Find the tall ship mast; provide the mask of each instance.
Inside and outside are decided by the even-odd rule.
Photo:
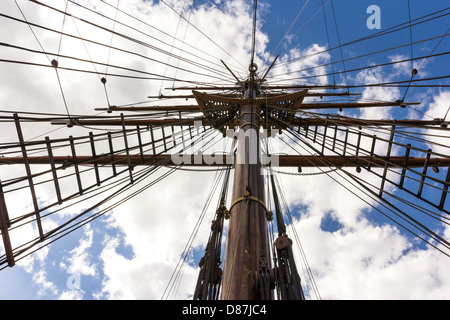
[[[180,7],[165,1],[153,6],[175,15],[180,25],[193,30],[221,49],[223,57],[209,56],[208,50],[178,38],[178,28],[174,36],[129,13],[125,4],[102,1],[98,6],[69,0],[60,2],[14,1],[0,15],[6,23],[23,28],[35,43],[32,48],[3,33],[0,44],[4,52],[2,82],[8,82],[7,72],[23,72],[24,68],[50,70],[61,96],[62,113],[39,110],[1,110],[2,136],[0,147],[0,226],[2,237],[0,269],[4,273],[32,256],[44,251],[69,236],[81,233],[79,229],[102,218],[144,192],[157,192],[159,185],[173,175],[186,173],[193,174],[192,188],[202,181],[202,173],[214,174],[211,190],[195,226],[180,226],[176,220],[164,234],[176,238],[176,228],[194,228],[178,261],[172,261],[173,272],[161,297],[168,300],[176,289],[186,263],[195,261],[195,281],[191,281],[191,300],[302,300],[321,297],[295,224],[315,209],[298,209],[309,205],[307,200],[294,206],[287,201],[282,179],[286,175],[300,185],[309,178],[328,177],[331,183],[340,185],[369,208],[369,216],[376,214],[385,220],[380,225],[394,226],[443,256],[450,255],[448,232],[450,165],[448,116],[418,117],[416,112],[423,104],[411,91],[448,93],[448,75],[421,73],[421,67],[429,62],[448,61],[448,33],[428,35],[414,42],[413,29],[435,22],[448,27],[448,8],[425,12],[412,19],[410,1],[408,21],[373,32],[371,36],[341,42],[333,48],[329,39],[330,18],[326,10],[332,10],[335,29],[339,32],[333,1],[324,1],[312,11],[311,20],[319,14],[324,18],[329,48],[290,57],[266,53],[264,63],[258,41],[261,30],[258,0],[247,3],[249,36],[247,41],[249,61],[238,61],[190,18],[195,4]],[[67,74],[76,74],[80,89],[84,78],[96,77],[97,89],[90,89],[107,102],[93,108],[94,114],[76,113],[66,94]],[[161,83],[161,89],[138,103],[118,102],[119,81],[153,81]],[[410,33],[409,43],[379,49],[345,58],[342,50],[355,43],[362,43],[405,31]],[[357,82],[359,75],[389,67],[398,70],[406,67],[410,75],[400,81]],[[356,59],[404,48],[411,49],[411,57],[389,55],[389,61],[357,67],[348,67]],[[28,19],[32,8],[63,18],[59,29],[39,19]],[[364,96],[366,90],[394,89],[403,96],[381,100]],[[312,62],[301,70],[290,69],[288,64],[319,56],[326,53],[328,62]],[[160,195],[161,201],[178,202],[180,216],[186,204],[170,194],[177,186],[173,185]],[[114,54],[135,59],[129,64],[119,65],[110,60]],[[305,2],[277,47],[281,45],[309,3]],[[109,42],[89,36],[85,29],[109,35]],[[45,46],[50,35],[59,41],[56,53]],[[419,57],[412,52],[423,43],[433,47]],[[101,49],[109,55],[107,60],[98,60],[89,54]],[[164,218],[164,212],[153,212],[152,205],[143,203],[157,221]],[[168,61],[138,51],[139,46],[162,55]],[[327,220],[338,233],[339,225],[331,212]],[[366,24],[376,26],[376,5]],[[194,240],[203,223],[211,225],[201,233],[205,239]],[[395,110],[395,117],[380,117],[384,115],[386,110]],[[76,100],[91,99],[85,90]],[[317,199],[327,194],[327,190],[316,190]],[[167,68],[173,68],[179,75],[168,76]],[[166,72],[152,71],[154,65],[165,68]],[[44,78],[38,86],[44,88],[48,80]],[[148,250],[163,253],[163,247]],[[19,89],[16,93],[34,95]],[[136,61],[145,61],[145,68]]]

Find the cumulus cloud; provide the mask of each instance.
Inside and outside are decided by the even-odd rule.
[[[34,283],[39,286],[38,297],[43,295],[47,293],[48,291],[53,294],[57,294],[58,293],[58,289],[56,285],[52,282],[47,280],[47,275],[45,271],[44,270],[40,270],[39,272],[34,273],[33,278]]]
[[[300,177],[285,175],[281,176],[286,197],[291,205],[292,212],[298,214],[287,233],[294,240],[297,233],[301,241],[301,245],[308,262],[306,267],[302,262],[302,258],[297,260],[302,268],[310,267],[321,297],[327,299],[421,299],[445,299],[442,292],[447,292],[450,284],[437,265],[446,265],[447,257],[431,247],[416,249],[418,240],[407,236],[399,225],[380,222],[383,211],[371,210],[372,206],[378,206],[378,198],[367,196],[366,192],[359,191],[351,184],[343,179],[346,175],[332,172],[327,175],[316,169],[303,169],[304,176]],[[407,75],[408,66],[395,64],[392,68],[384,69],[378,67],[362,70],[352,77],[353,82],[369,84],[394,81]],[[396,88],[367,87],[362,92],[361,102],[374,101],[394,101],[401,98],[401,92]],[[439,95],[434,97],[429,104],[426,119],[432,117],[443,118],[447,110],[448,92],[442,91]],[[362,110],[358,116],[369,119],[390,118],[394,115],[389,108],[371,108]],[[370,185],[379,186],[381,179],[368,172],[358,173],[358,178]],[[306,272],[300,275],[311,299],[316,297],[309,278]],[[385,154],[387,145],[382,143],[376,146],[375,153]],[[433,142],[439,142],[444,146],[448,145],[448,140],[442,136],[441,140],[433,137]],[[441,234],[447,239],[450,228],[444,224]],[[361,146],[370,151],[370,141],[361,141]],[[442,154],[448,154],[448,148],[438,148]],[[333,228],[327,230],[326,223],[333,223]],[[411,269],[411,264],[417,264],[417,268]],[[396,189],[391,186],[390,191],[396,193]],[[393,61],[402,58],[393,56]],[[352,174],[352,168],[345,169]],[[423,288],[429,288],[425,294]],[[354,136],[352,142],[357,143]],[[408,284],[403,286],[398,283]]]
[[[362,91],[361,102],[374,101],[395,101],[401,98],[399,89],[394,87],[388,88],[373,86],[375,87],[367,87]],[[374,84],[393,81],[392,80],[395,76],[392,74],[387,74],[383,71],[381,67],[368,69],[362,71],[357,74],[356,79],[357,83],[366,84]],[[361,118],[370,119],[383,119],[391,117],[391,112],[389,108],[364,108],[360,113]]]
[[[331,172],[336,181],[325,175],[296,177],[281,176],[287,200],[294,213],[293,227],[298,233],[322,297],[326,299],[445,298],[450,289],[444,268],[446,258],[429,249],[412,249],[410,240],[394,225],[372,222],[377,212],[367,213],[375,201],[367,197],[359,198],[346,189],[351,187],[347,182],[337,183],[339,176]],[[92,294],[96,299],[160,299],[174,271],[200,216],[214,177],[213,173],[177,172],[113,210],[113,214],[108,217],[108,227],[120,229],[120,236],[103,235],[101,252],[97,258],[90,251],[94,243],[94,230],[86,226],[75,248],[66,252],[59,267],[69,275],[81,275],[89,277],[101,277],[101,288]],[[235,81],[218,60],[223,59],[240,76],[245,76],[249,59],[251,31],[251,6],[244,0],[218,1],[192,8],[192,2],[166,1],[187,19],[183,19],[161,2],[133,0],[126,3],[129,16],[119,13],[121,20],[136,28],[143,28],[135,17],[159,26],[160,30],[149,28],[143,33],[134,33],[137,39],[187,59],[202,56],[201,65],[179,62],[180,69],[166,67],[165,63],[178,64],[177,59],[125,39],[84,24],[79,20],[68,19],[64,31],[112,44],[161,62],[135,58],[125,54],[102,47],[75,39],[63,38],[61,52],[100,62],[121,65],[181,79],[192,79],[191,71],[211,74],[205,70],[216,70],[217,79],[197,74],[194,80],[217,83]],[[2,90],[0,94],[0,104],[12,110],[57,112],[64,115],[65,111],[54,70],[19,66],[2,66]],[[281,83],[287,78],[303,83],[314,77],[331,71],[322,65],[331,61],[328,53],[316,54],[327,49],[317,43],[305,48],[293,47],[282,56],[268,79]],[[108,106],[98,75],[61,71],[60,76],[70,112],[93,114],[93,108]],[[147,95],[159,93],[170,94],[171,80],[149,82],[134,80],[125,81],[108,75],[108,95],[112,105],[145,100]],[[64,282],[64,289],[58,289],[45,270],[32,267],[44,262],[52,248],[45,248],[20,263],[26,270],[34,273],[33,280],[41,289],[40,294],[52,293],[62,299],[81,299],[85,297],[83,290],[70,290]],[[395,77],[404,76],[409,72],[407,64],[398,64],[388,73],[379,68],[366,69],[356,74],[353,80],[359,83],[389,82]],[[62,17],[24,1],[21,5],[28,19],[37,23],[47,23],[56,30],[61,30]],[[185,299],[192,295],[198,271],[191,252],[183,269],[183,281],[179,285],[175,299]],[[402,97],[398,88],[367,87],[363,90],[361,101],[394,101]],[[3,26],[11,33],[2,35],[2,41],[15,41],[20,34],[25,46],[40,50],[27,25],[18,27],[10,21]],[[443,91],[429,103],[427,114],[442,118],[448,109],[449,91]],[[268,36],[259,31],[256,41],[258,70],[264,70],[270,60],[266,48],[269,41]],[[128,28],[70,5],[71,13],[90,20],[97,19],[102,26],[126,33]],[[209,213],[197,233],[191,248],[202,252],[210,230]],[[60,38],[33,27],[46,50],[57,52]],[[12,216],[33,210],[29,200],[18,201],[7,199]],[[358,114],[363,118],[384,118],[392,115],[388,108],[369,108]],[[73,216],[88,206],[58,212],[57,217],[46,220],[45,228],[50,229],[61,219]],[[100,5],[89,0],[79,2],[110,16],[115,16],[115,8]],[[51,126],[29,127],[24,128],[27,139],[56,128]],[[54,195],[53,188],[43,187],[39,193],[41,203],[49,203]],[[2,180],[23,175],[23,169],[12,168],[2,173]],[[2,141],[16,141],[15,130],[13,126],[1,133]],[[9,57],[27,60],[32,56],[7,49],[4,54]],[[374,184],[379,183],[379,179],[363,171],[361,179]],[[324,230],[323,223],[330,218],[338,224],[335,230]],[[17,245],[26,241],[23,234],[12,232],[12,238]],[[77,67],[94,71],[92,63],[76,63]],[[8,13],[21,18],[15,6],[7,6]],[[86,129],[72,128],[69,134],[86,134]],[[316,85],[328,84],[327,77],[318,77]],[[23,93],[11,99],[10,92],[15,92],[19,86]],[[132,254],[126,255],[120,250],[124,246],[131,248]],[[48,59],[42,54],[35,62],[48,63]],[[208,212],[214,212],[217,198],[211,202]],[[68,59],[60,59],[60,66],[71,65]],[[24,233],[36,235],[36,229],[31,227]],[[106,66],[96,65],[97,70],[106,73]],[[64,3],[52,4],[65,11]],[[24,190],[18,197],[30,199]],[[76,185],[68,183],[68,190],[76,189]],[[123,72],[111,67],[108,72]],[[392,62],[404,56],[392,56]],[[214,44],[201,33],[214,39]],[[164,39],[164,44],[153,39]],[[176,34],[178,41],[169,36]],[[448,145],[448,138],[441,143]],[[384,149],[380,143],[377,150]],[[424,287],[429,289],[424,296]]]
[[[330,54],[326,51],[326,47],[317,44],[313,44],[306,48],[301,48],[293,46],[288,52],[279,57],[277,64],[275,65],[267,78],[271,84],[303,84],[307,83],[317,85],[324,85],[328,84],[328,80],[326,76],[320,76],[326,74],[327,74],[325,64],[330,61]]]
[[[424,119],[430,120],[430,118],[443,119],[447,121],[450,119],[448,114],[450,107],[450,91],[442,91],[436,96],[434,96],[433,100],[429,105],[429,109],[425,112]],[[448,154],[449,150],[449,140],[450,138],[444,135],[439,135],[441,136],[432,140],[440,145],[432,145],[433,151],[443,154]],[[427,132],[432,133],[430,130]]]
[[[68,255],[64,262],[60,266],[67,271],[68,274],[77,274],[91,276],[96,276],[97,272],[95,264],[92,264],[92,258],[87,250],[92,246],[93,240],[93,231],[87,224],[85,227],[85,238],[81,238],[79,241],[79,246],[75,248],[68,252]]]

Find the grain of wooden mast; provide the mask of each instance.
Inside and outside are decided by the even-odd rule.
[[[240,134],[238,141],[232,199],[232,203],[236,203],[230,210],[230,216],[225,255],[221,297],[224,300],[250,300],[261,299],[257,286],[256,274],[259,267],[259,261],[262,254],[269,261],[270,254],[266,213],[264,207],[260,204],[265,202],[264,191],[264,181],[261,173],[259,133],[259,106],[246,104],[240,106],[239,120]],[[248,200],[250,196],[257,198],[261,202]],[[248,143],[244,143],[245,137],[249,137]],[[251,153],[256,151],[256,155]]]

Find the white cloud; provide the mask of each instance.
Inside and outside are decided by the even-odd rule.
[[[65,258],[65,262],[59,265],[66,270],[68,274],[78,274],[88,276],[94,276],[97,274],[96,265],[91,262],[93,257],[89,254],[88,249],[92,246],[93,242],[93,236],[94,232],[87,224],[84,228],[86,238],[81,238],[79,241],[79,246],[68,252],[68,257]]]
[[[400,99],[400,92],[398,88],[392,87],[387,88],[383,87],[374,86],[372,87],[366,87],[363,91],[360,101],[362,102],[375,101],[387,101],[391,102]],[[381,67],[377,67],[375,68],[367,69],[363,70],[357,74],[356,79],[357,83],[364,84],[374,84],[392,81],[394,74],[387,74],[383,72]],[[390,118],[391,112],[389,108],[379,107],[373,108],[364,108],[360,113],[361,118],[368,119],[383,119]]]
[[[103,270],[106,276],[102,296],[111,298],[136,299],[160,299],[171,277],[195,226],[202,210],[203,205],[206,200],[208,190],[202,187],[209,182],[211,175],[207,173],[189,173],[185,174],[175,174],[165,179],[145,194],[139,195],[134,201],[125,203],[111,216],[114,225],[120,228],[124,234],[124,239],[107,238],[105,242],[106,246],[102,252]],[[184,268],[184,273],[182,286],[179,290],[180,298],[184,299],[192,290],[191,286],[195,281],[198,270],[187,264]],[[204,222],[195,239],[193,247],[205,242],[209,234],[209,220],[205,217]],[[129,260],[117,252],[116,248],[120,245],[122,240],[126,245],[131,245],[133,249],[133,257]],[[209,213],[215,210],[213,201]]]
[[[445,257],[430,249],[412,250],[409,242],[396,226],[372,224],[371,216],[366,215],[368,204],[349,194],[344,188],[324,175],[308,177],[283,177],[288,204],[304,204],[302,215],[295,223],[323,299],[401,299],[416,298],[445,299],[450,291],[450,283],[442,266],[446,264]],[[124,237],[105,236],[99,262],[88,253],[94,242],[94,229],[85,228],[77,247],[69,252],[61,266],[67,273],[94,277],[103,274],[102,287],[94,294],[97,299],[160,299],[174,270],[205,203],[213,174],[177,172],[133,199],[116,208],[109,221],[110,225],[121,230]],[[221,59],[245,76],[246,66],[240,66],[238,62],[249,61],[249,45],[251,18],[249,2],[241,0],[223,2],[218,0],[212,5],[204,5],[190,12],[190,21],[214,40],[220,48],[182,20],[177,34],[180,39],[187,27],[186,43],[208,52],[210,57],[191,47],[184,46],[183,57],[192,58],[186,51],[206,57],[202,63],[221,71],[226,79],[231,78],[217,59],[210,64],[211,56]],[[54,71],[22,66],[2,66],[2,90],[0,94],[0,105],[15,110],[65,112]],[[65,91],[70,111],[76,113],[93,113],[93,107],[106,107],[106,101],[102,86],[97,76],[61,71],[62,84]],[[326,74],[328,70],[324,67],[298,72],[330,61],[329,54],[313,55],[326,48],[313,43],[309,48],[293,48],[279,59],[280,63],[307,55],[312,57],[275,68],[270,75],[275,77],[289,72],[289,78]],[[144,100],[146,96],[172,85],[171,81],[159,82],[129,81],[108,77],[108,92],[112,105]],[[179,17],[162,3],[145,2],[133,0],[127,2],[127,12],[161,27],[166,33],[174,35]],[[44,293],[59,294],[59,299],[79,299],[84,297],[84,290],[60,290],[49,279],[45,269],[35,272],[33,279]],[[1,40],[15,42],[21,34],[24,45],[40,50],[28,27],[5,22]],[[111,63],[158,73],[165,73],[165,65],[130,58],[115,51],[111,53]],[[407,74],[407,65],[394,65],[395,74],[387,74],[379,68],[368,69],[357,74],[356,79],[359,83],[389,82],[394,75]],[[23,8],[28,18],[38,22],[48,22],[58,31],[61,27],[61,16],[55,16],[31,3],[23,1]],[[393,88],[369,88],[364,89],[361,101],[372,100],[393,101],[400,98],[400,90]],[[184,268],[184,279],[179,288],[177,298],[184,299],[192,293],[199,269],[188,264]],[[166,62],[167,56],[114,36],[114,45],[129,48],[143,55]],[[427,113],[441,117],[445,114],[450,94],[444,90],[431,104]],[[85,49],[80,41],[63,38],[62,53],[87,57]],[[110,35],[75,21],[83,36],[109,43]],[[258,64],[261,71],[268,56],[265,49],[269,40],[266,35],[259,33],[257,38]],[[210,213],[205,218],[192,246],[198,248],[205,244],[209,234]],[[59,36],[50,35],[35,29],[46,50],[54,52],[58,47]],[[46,248],[21,263],[31,273],[35,262],[42,263],[51,249]],[[107,62],[108,50],[85,43],[94,61]],[[365,118],[383,118],[391,115],[387,108],[370,108],[359,114]],[[17,201],[11,200],[8,204],[14,214],[32,211],[29,200]],[[323,231],[321,224],[329,214],[343,226],[335,232]],[[114,9],[85,0],[80,2],[110,15],[115,15]],[[137,34],[138,39],[177,53],[176,49],[153,41],[147,35]],[[182,78],[192,78],[188,73],[168,68],[166,75]],[[12,125],[11,130],[2,131],[2,140],[15,142],[16,136]],[[146,32],[171,44],[173,39],[149,28]],[[43,203],[55,195],[50,187],[40,192]],[[55,127],[49,126],[40,130],[25,128],[27,138]],[[27,59],[28,55],[5,49],[5,56]],[[72,14],[85,14],[90,20],[99,18],[71,6]],[[125,256],[119,249],[124,245],[132,248],[133,256]],[[59,214],[58,218],[73,216],[79,211],[70,209]],[[10,168],[1,178],[18,176],[20,172]],[[121,17],[131,25],[142,29],[142,25],[129,17]],[[16,243],[23,243],[25,238],[12,232],[12,237]],[[376,184],[378,179],[363,173],[364,180]],[[76,32],[70,18],[65,25],[67,31]],[[18,86],[25,93],[11,98],[10,91],[15,93]],[[85,129],[72,128],[69,134],[86,133]],[[170,1],[179,11],[183,10],[181,1]],[[183,68],[199,71],[198,67],[182,63]],[[208,77],[194,76],[197,81],[211,81]],[[7,6],[9,11],[18,16],[17,8]],[[82,64],[83,69],[93,70],[92,64]],[[318,84],[327,84],[327,78],[321,77]],[[214,212],[216,202],[212,201],[209,213]],[[104,26],[112,29],[112,21],[106,21]],[[25,231],[36,235],[36,230],[31,227]],[[38,62],[49,63],[43,55]],[[50,229],[54,222],[50,220],[45,226]],[[181,41],[175,41],[175,47],[181,48]],[[117,25],[118,30],[125,32],[126,28]],[[175,64],[177,60],[171,57],[170,62]],[[24,193],[17,196],[26,200]],[[375,201],[366,199],[371,205]],[[444,232],[450,234],[448,227]]]
[[[79,290],[66,290],[59,296],[58,300],[82,300],[83,298],[83,291]]]
[[[448,292],[450,282],[437,266],[446,265],[447,257],[431,247],[424,249],[416,249],[412,246],[420,241],[406,237],[398,225],[379,222],[382,214],[375,210],[370,211],[370,206],[377,205],[377,199],[371,199],[334,173],[330,173],[330,177],[323,174],[302,177],[285,175],[281,176],[287,200],[300,215],[300,219],[295,219],[294,225],[322,298],[331,299],[445,299],[443,292]],[[400,97],[400,91],[395,88],[369,87],[363,90],[361,102],[376,100],[394,101]],[[361,71],[354,77],[360,83],[375,83],[391,81],[400,74],[384,72],[380,67]],[[443,117],[447,109],[445,105],[448,101],[448,92],[442,92],[430,104],[427,114]],[[361,111],[360,117],[374,119],[391,117],[391,111],[387,108],[372,108]],[[367,183],[380,186],[380,179],[369,173],[363,171],[356,175]],[[334,231],[326,231],[321,224],[328,219],[333,219],[336,224]],[[377,144],[375,152],[380,155],[386,153],[386,144]],[[303,169],[303,174],[320,173],[318,169]],[[302,273],[302,283],[310,288],[309,278]],[[361,146],[370,151],[370,141],[362,141]],[[294,240],[295,231],[290,227],[287,234]],[[440,234],[448,236],[450,228],[444,227]],[[316,298],[312,290],[308,293],[312,299]],[[442,150],[443,154],[448,154],[448,149]],[[395,193],[396,189],[391,186],[390,191]],[[294,241],[297,249],[300,245]],[[349,173],[356,173],[349,168]],[[334,177],[336,181],[329,178]]]
[[[52,282],[47,280],[47,276],[46,271],[42,270],[39,271],[34,273],[33,278],[34,283],[39,286],[38,297],[47,294],[47,293],[56,294],[58,293],[58,289],[56,285]]]
[[[152,254],[139,254],[131,259],[127,259],[116,251],[117,239],[106,239],[107,242],[102,252],[101,257],[104,264],[103,269],[105,276],[102,286],[102,290],[96,293],[95,297],[99,299],[135,299],[139,300],[144,299],[161,299],[174,269],[177,261],[170,261],[158,257],[153,257]],[[187,265],[183,271],[183,282],[178,290],[179,294],[170,298],[185,299],[192,290],[192,286],[199,271]],[[155,253],[155,244],[151,243],[149,247]]]
[[[276,64],[267,77],[268,81],[272,84],[275,82],[278,84],[299,84],[312,83],[315,85],[325,85],[329,83],[327,77],[319,77],[317,76],[327,74],[326,67],[322,66],[330,61],[330,54],[327,52],[322,52],[327,48],[313,43],[312,45],[304,49],[293,46],[285,55],[280,56]]]
[[[438,95],[434,97],[433,101],[430,105],[428,110],[426,112],[428,116],[443,119],[447,114],[447,121],[448,119],[448,111],[450,106],[449,102],[450,98],[450,91],[442,91]]]
[[[300,218],[294,220],[294,231],[290,225],[287,232],[290,238],[294,240],[294,252],[298,251],[299,245],[296,241],[295,231],[298,235],[322,299],[344,300],[349,299],[363,300],[368,299],[444,299],[450,287],[450,282],[439,266],[446,265],[447,257],[431,247],[421,250],[412,248],[413,242],[402,233],[397,225],[377,224],[372,223],[381,213],[374,211],[367,215],[368,205],[362,201],[341,186],[322,175],[309,177],[294,177],[282,175],[281,180],[289,203],[302,204]],[[325,231],[321,225],[330,213],[340,225],[336,231]],[[310,280],[302,271],[302,284],[311,286]],[[303,271],[305,267],[298,258],[299,269]],[[308,293],[312,299],[316,298],[312,290]],[[447,235],[450,228],[445,228]],[[367,174],[365,179],[371,178]],[[303,179],[300,184],[298,178]],[[425,295],[424,288],[428,289]],[[365,196],[359,193],[365,200]]]
[[[450,91],[440,91],[439,95],[435,96],[430,104],[428,109],[423,117],[424,120],[430,120],[430,118],[444,119],[449,122],[450,117],[448,113],[450,106]],[[432,138],[433,143],[434,142],[441,145],[434,145],[430,146],[434,151],[445,155],[449,153],[450,138],[444,134],[440,134],[440,137],[436,137]],[[436,135],[436,130],[427,130],[428,133]]]

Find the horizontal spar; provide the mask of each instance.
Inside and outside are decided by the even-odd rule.
[[[71,119],[71,121],[52,121],[51,124],[56,125],[68,125],[93,126],[123,126],[121,125],[130,126],[172,126],[170,125],[177,126],[177,125],[182,126],[194,125],[194,122],[199,121],[204,125],[208,125],[208,120],[204,119],[127,119],[122,121],[121,119],[115,119],[93,120],[85,120]]]
[[[421,104],[416,102],[406,103],[399,101],[394,102],[372,103],[302,103],[294,110],[329,109],[342,109],[357,108],[380,107],[388,107],[399,106],[403,107],[407,105],[416,105]],[[97,108],[94,110],[101,111],[137,111],[135,112],[148,111],[201,111],[201,108],[197,105],[180,105],[178,106],[155,106],[133,107],[118,107],[112,106],[109,108]],[[222,110],[225,108],[218,108],[218,110]],[[232,109],[232,107],[228,107],[227,109]],[[288,111],[292,111],[292,109],[288,109]]]
[[[408,105],[418,105],[421,103],[415,102],[406,102],[396,101],[394,102],[390,102],[368,103],[361,103],[357,102],[353,103],[302,103],[298,109],[300,110],[317,109],[333,109],[340,108],[344,109],[357,108],[382,107],[392,107],[396,106],[405,107]]]
[[[122,107],[112,106],[108,108],[95,108],[96,111],[135,111],[139,112],[144,111],[179,111],[183,112],[192,111],[200,111],[200,109],[198,105],[179,105],[177,106],[152,106],[136,107],[132,106],[128,107]]]
[[[370,126],[391,126],[393,125],[419,127],[434,126],[448,127],[449,122],[442,119],[426,120],[377,120],[363,119],[341,118],[298,118],[294,119],[290,122],[292,125],[309,126],[323,126],[327,125],[348,126],[359,126],[363,127]],[[52,121],[51,123],[55,125],[65,125],[96,126],[151,126],[183,126],[194,125],[194,122],[200,121],[202,125],[210,125],[208,119],[194,119],[125,119],[123,122],[121,119],[85,120],[72,119],[71,121]]]
[[[307,95],[305,96],[312,97],[324,97],[345,96],[360,96],[360,94],[358,93],[354,93],[340,92],[334,93],[314,92],[309,92],[305,94]],[[153,99],[171,99],[169,98],[176,99],[188,99],[195,98],[194,95],[184,95],[168,96],[161,95],[157,96],[149,96],[146,98]],[[286,93],[282,93],[280,94],[271,94],[267,96],[279,96],[284,94]]]
[[[378,156],[368,157],[370,156],[348,156],[344,157],[340,156],[311,156],[289,155],[272,155],[270,159],[278,161],[277,167],[328,167],[332,166],[341,167],[349,167],[366,166],[370,163],[374,166],[379,166],[384,168],[385,164],[391,167],[403,167],[405,162],[405,157],[401,156],[382,157]],[[114,155],[114,165],[130,165],[134,166],[143,165],[158,165],[162,164],[170,166],[178,165],[181,161],[181,166],[219,166],[234,165],[234,157],[225,155],[203,155],[194,157],[194,155],[172,155],[168,154],[154,155],[130,155],[129,158],[125,155]],[[450,157],[432,157],[428,160],[421,157],[408,157],[408,167],[423,167],[427,161],[429,167],[448,167],[450,164]],[[87,165],[94,162],[98,165],[112,165],[111,156],[108,154],[95,157],[89,156],[76,156],[76,163]],[[0,165],[24,164],[24,157],[2,157],[0,160]],[[75,164],[72,156],[54,156],[52,160],[56,163],[68,166]],[[48,157],[29,156],[27,161],[31,164],[49,164]]]
[[[331,117],[327,118],[297,118],[291,121],[291,124],[301,126],[322,126],[326,125],[349,126],[359,126],[363,127],[368,126],[390,126],[395,125],[413,127],[417,127],[434,126],[438,125],[445,128],[448,126],[449,122],[442,119],[424,120],[413,120],[409,119],[401,120],[367,119],[345,118],[336,118]]]

